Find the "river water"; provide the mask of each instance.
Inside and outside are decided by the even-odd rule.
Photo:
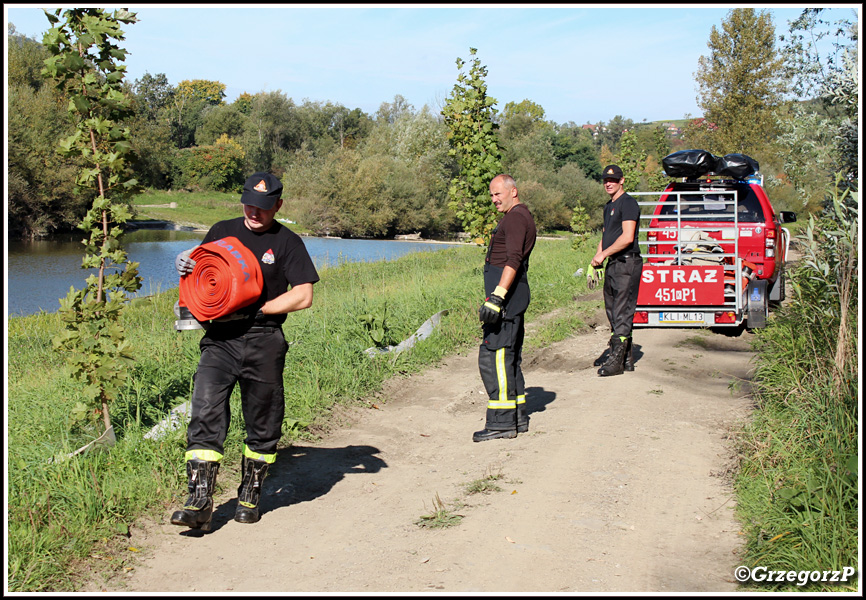
[[[81,268],[83,247],[80,235],[63,240],[27,242],[9,242],[6,269],[6,317],[24,316],[42,311],[55,313],[59,308],[59,298],[66,296],[71,287],[82,288],[89,272]],[[122,242],[130,260],[140,262],[139,274],[142,278],[142,287],[137,296],[145,296],[177,287],[178,277],[174,267],[175,256],[182,251],[198,245],[204,234],[197,232],[170,230],[136,230],[123,235]],[[394,259],[409,253],[441,250],[458,244],[385,240],[367,240],[303,237],[304,242],[317,268],[336,265],[342,262],[369,262]]]

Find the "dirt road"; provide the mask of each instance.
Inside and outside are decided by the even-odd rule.
[[[733,337],[694,330],[636,330],[636,371],[611,378],[598,378],[592,362],[606,344],[609,329],[600,327],[524,356],[531,430],[513,439],[472,443],[472,432],[483,428],[486,401],[473,352],[454,357],[421,374],[391,381],[366,407],[341,412],[340,425],[315,445],[303,444],[282,451],[266,483],[262,520],[253,526],[233,522],[237,474],[220,474],[227,493],[218,498],[213,532],[192,533],[165,522],[134,526],[129,544],[140,550],[141,564],[125,574],[91,584],[85,591],[203,593],[433,593],[729,592],[737,589],[733,576],[740,541],[726,472],[731,463],[727,431],[749,413],[748,384],[732,392],[728,383],[749,378],[751,333]],[[421,528],[416,521],[434,512],[437,498],[462,519],[454,528]],[[470,493],[468,486],[486,478],[501,491]]]

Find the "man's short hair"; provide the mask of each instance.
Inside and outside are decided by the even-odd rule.
[[[509,187],[516,187],[516,183],[513,177],[505,173],[501,173],[493,178],[491,181],[498,179],[501,179],[504,184]]]

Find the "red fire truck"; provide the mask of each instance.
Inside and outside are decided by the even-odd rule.
[[[665,157],[663,164],[667,175],[678,178],[661,192],[631,193],[642,207],[641,229],[646,232],[646,239],[640,241],[645,259],[634,320],[635,327],[680,327],[759,328],[765,326],[770,303],[784,300],[785,269],[791,234],[781,224],[796,221],[795,212],[775,212],[763,188],[763,178],[754,159],[738,153],[717,157],[702,150],[685,150]]]

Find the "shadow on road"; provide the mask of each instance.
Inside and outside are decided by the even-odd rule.
[[[375,473],[386,467],[387,463],[376,455],[381,451],[373,446],[352,445],[340,448],[327,448],[298,446],[277,450],[277,460],[270,468],[264,483],[260,506],[260,514],[264,515],[279,508],[312,500],[324,495],[348,474],[363,473]],[[234,497],[215,507],[210,532],[192,529],[180,532],[183,536],[200,537],[216,531],[233,519],[238,500]],[[223,486],[232,485],[223,480]]]
[[[538,387],[526,387],[526,413],[531,414],[537,412],[542,412],[547,408],[545,407],[556,399],[556,393],[544,390],[544,388]]]
[[[261,505],[262,514],[281,507],[313,500],[325,494],[348,474],[367,473],[376,473],[388,466],[384,460],[375,455],[381,451],[376,447],[364,445],[351,445],[339,448],[329,448],[302,446],[294,446],[278,451],[278,459],[267,479]]]

